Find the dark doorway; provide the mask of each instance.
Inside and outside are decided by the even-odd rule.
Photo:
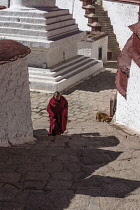
[[[101,60],[102,60],[102,47],[100,47],[98,51],[98,59]]]

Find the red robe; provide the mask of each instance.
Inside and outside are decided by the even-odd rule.
[[[49,114],[50,122],[50,126],[49,133],[47,134],[52,135],[61,135],[66,129],[67,122],[68,118],[68,103],[66,99],[62,96],[61,96],[59,101],[57,101],[53,96],[50,100],[48,105],[46,109]]]

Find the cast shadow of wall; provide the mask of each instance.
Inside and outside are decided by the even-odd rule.
[[[106,147],[114,147],[119,144],[119,140],[115,136],[103,137],[98,133],[87,133],[83,134],[76,134],[69,136],[58,136],[49,138],[44,135],[36,137],[38,140],[38,144],[43,141],[49,142],[49,148],[46,147],[46,152],[48,156],[49,154],[51,160],[50,164],[45,164],[45,170],[49,171],[51,175],[51,180],[49,180],[45,188],[45,192],[39,192],[35,191],[30,194],[27,205],[30,208],[36,209],[36,206],[41,209],[42,208],[48,210],[62,210],[66,208],[70,205],[72,199],[78,194],[88,195],[94,197],[106,197],[123,198],[136,189],[140,187],[140,181],[131,180],[107,176],[94,175],[93,173],[98,169],[117,159],[122,152],[103,149],[101,148]],[[32,201],[37,197],[41,199],[40,205],[36,199],[33,205]],[[49,169],[50,165],[53,169]],[[46,199],[42,199],[44,195]],[[56,167],[54,170],[53,166]]]
[[[115,75],[117,74],[109,71],[105,71],[95,76],[92,76],[83,81],[82,80],[79,84],[72,87],[67,90],[62,91],[63,95],[64,93],[65,95],[70,94],[77,90],[80,90],[94,92],[99,92],[103,90],[116,89],[115,82]]]

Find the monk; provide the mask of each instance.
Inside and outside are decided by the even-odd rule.
[[[46,109],[49,114],[50,122],[50,127],[48,135],[52,135],[54,136],[63,134],[66,129],[68,117],[68,103],[66,99],[57,91],[53,94],[53,96],[50,100],[48,105]]]

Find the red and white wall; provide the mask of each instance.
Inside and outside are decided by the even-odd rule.
[[[113,26],[114,32],[116,35],[117,40],[121,49],[123,48],[127,40],[128,40],[132,33],[128,27],[128,26],[133,24],[137,22],[138,20],[139,5],[137,4],[133,4],[128,1],[128,3],[124,2],[117,1],[103,0],[103,5],[104,9],[108,12],[108,15],[110,18],[112,26]]]

